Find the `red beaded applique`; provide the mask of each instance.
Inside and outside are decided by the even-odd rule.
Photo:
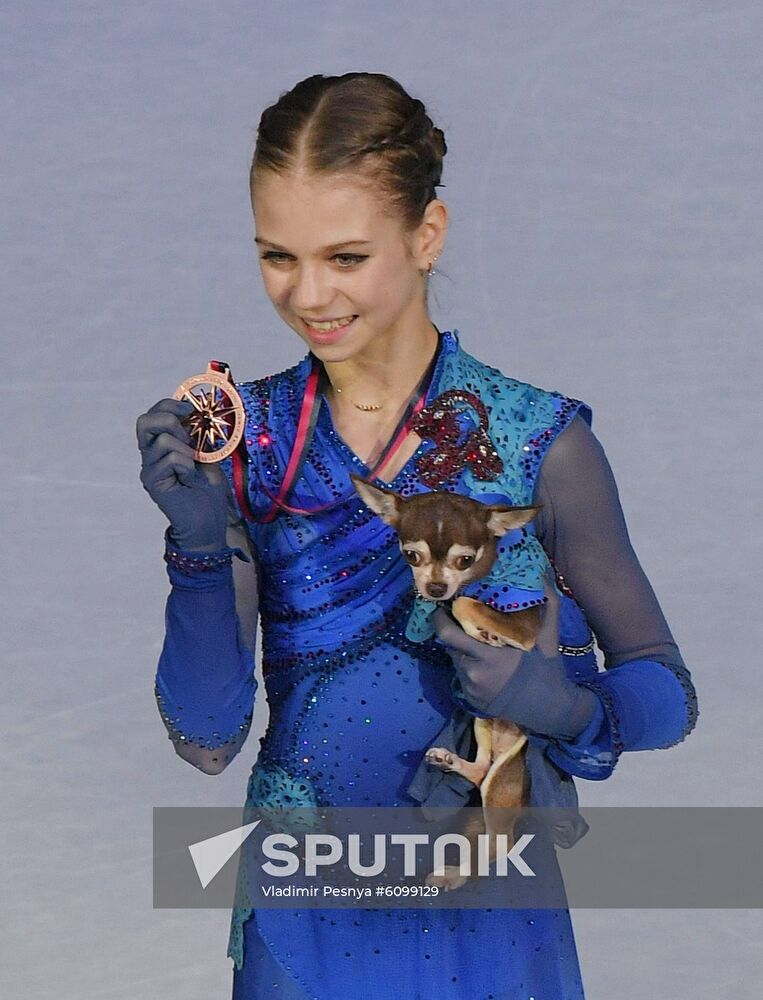
[[[417,460],[416,467],[422,482],[431,488],[453,478],[465,468],[469,468],[478,479],[493,480],[502,474],[503,466],[494,445],[487,432],[488,416],[485,406],[476,394],[459,389],[449,389],[417,414],[410,428],[423,439],[431,441],[436,445]],[[469,408],[476,413],[478,425],[465,432],[459,419],[468,414]]]

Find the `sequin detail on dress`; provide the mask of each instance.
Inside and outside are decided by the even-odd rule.
[[[486,407],[478,396],[458,389],[449,389],[439,396],[416,416],[412,423],[412,429],[423,439],[431,442],[432,447],[416,460],[416,469],[423,484],[433,489],[439,488],[467,467],[484,480],[492,480],[500,475],[503,465],[488,432],[488,419]],[[470,411],[476,415],[476,419],[470,417]]]
[[[439,483],[438,488],[452,490],[479,499],[500,493],[508,504],[527,505],[532,502],[534,483],[540,462],[554,437],[564,429],[579,411],[590,421],[590,410],[580,401],[542,390],[508,377],[461,350],[443,350],[439,384],[445,386],[419,416],[416,430],[425,440],[424,455],[416,461],[417,471],[424,467],[426,484]],[[544,602],[543,579],[550,563],[531,526],[509,532],[500,540],[495,564],[488,575],[462,589],[462,593],[503,612],[511,612]],[[415,602],[407,634],[413,641],[428,638],[434,633],[429,619],[438,605],[420,596]]]

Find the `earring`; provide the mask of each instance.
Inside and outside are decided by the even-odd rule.
[[[427,277],[430,277],[436,273],[437,273],[433,266],[434,262],[439,258],[439,254],[435,254],[433,260],[429,262],[427,273]]]

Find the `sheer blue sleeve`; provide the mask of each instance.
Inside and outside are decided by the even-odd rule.
[[[604,658],[604,670],[583,683],[597,694],[600,704],[585,729],[573,740],[553,740],[547,751],[552,760],[569,773],[590,778],[605,778],[611,773],[622,751],[664,748],[682,741],[694,727],[698,713],[696,694],[690,676],[652,588],[631,545],[614,478],[603,449],[586,422],[578,416],[551,444],[536,481],[535,501],[544,505],[536,520],[537,535],[586,616]]]
[[[214,553],[190,553],[176,550],[167,538],[166,562],[171,588],[165,612],[165,638],[155,677],[155,694],[159,712],[178,755],[207,774],[218,774],[242,748],[251,724],[256,686],[254,664],[257,608],[256,567],[244,528],[231,512],[227,533],[228,548]]]

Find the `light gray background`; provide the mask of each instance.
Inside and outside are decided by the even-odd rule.
[[[247,171],[260,110],[306,74],[361,69],[388,72],[425,101],[449,141],[443,192],[453,220],[432,310],[439,328],[459,328],[466,349],[517,377],[587,400],[616,474],[632,537],[696,680],[703,712],[696,732],[677,749],[628,755],[606,783],[579,782],[584,804],[760,804],[760,634],[757,589],[761,531],[753,506],[759,482],[760,381],[758,371],[762,252],[761,5],[741,2],[417,2],[387,10],[377,2],[7,2],[0,13],[2,91],[3,375],[3,504],[4,588],[10,634],[2,677],[4,921],[6,997],[122,1000],[229,997],[228,916],[222,911],[153,911],[151,903],[151,806],[242,804],[258,733],[221,777],[204,776],[176,758],[156,712],[152,690],[168,586],[161,557],[164,519],[140,488],[134,426],[137,415],[212,358],[227,359],[239,381],[275,371],[303,356],[302,344],[277,318],[260,287],[247,194]],[[588,999],[758,997],[762,984],[759,911],[608,911],[573,913]]]

